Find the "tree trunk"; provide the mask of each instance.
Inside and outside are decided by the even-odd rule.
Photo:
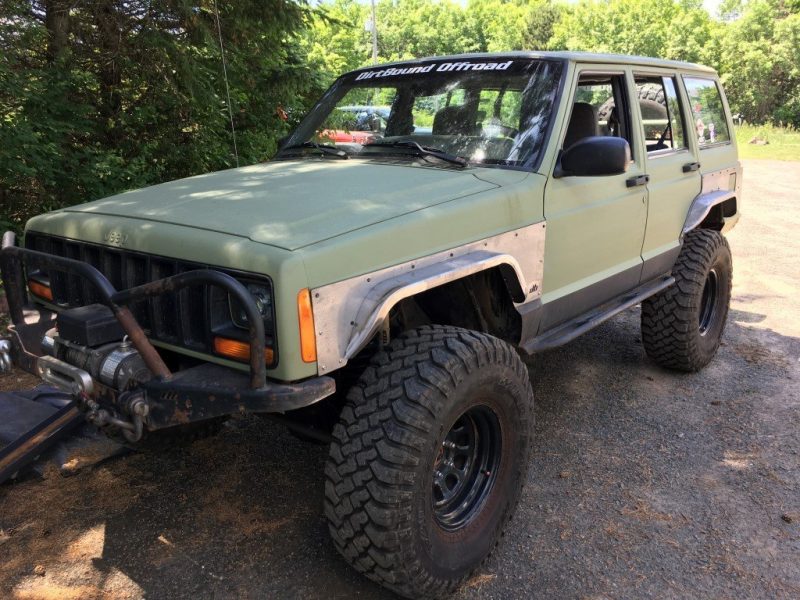
[[[69,3],[62,0],[45,0],[44,4],[45,10],[45,27],[48,33],[48,41],[47,52],[48,58],[51,63],[62,57],[68,48],[70,19],[69,14]]]
[[[98,44],[100,51],[99,64],[100,98],[99,110],[108,125],[107,134],[108,141],[113,144],[118,132],[113,122],[121,109],[121,96],[119,87],[121,82],[120,55],[121,39],[122,33],[119,20],[120,16],[117,11],[114,0],[103,0],[96,5],[95,14],[95,20],[99,37]]]

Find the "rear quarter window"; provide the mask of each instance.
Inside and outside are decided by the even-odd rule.
[[[687,93],[698,143],[701,149],[717,144],[730,142],[730,134],[724,107],[718,85],[714,80],[700,77],[683,77]]]

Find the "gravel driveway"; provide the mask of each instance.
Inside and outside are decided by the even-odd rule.
[[[527,360],[537,401],[535,458],[519,510],[499,550],[456,598],[800,598],[800,198],[800,162],[746,161],[743,219],[729,237],[734,257],[734,298],[723,345],[716,360],[701,374],[687,375],[662,371],[647,360],[639,341],[639,309],[626,312],[566,347]],[[253,418],[225,428],[222,434],[167,455],[130,454],[67,478],[53,472],[0,488],[0,598],[394,598],[355,573],[338,557],[328,537],[321,509],[324,448],[301,443],[273,424]]]

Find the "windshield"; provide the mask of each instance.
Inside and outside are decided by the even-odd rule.
[[[345,75],[336,82],[287,141],[278,157],[301,153],[326,157],[337,155],[344,158],[429,157],[461,160],[473,164],[532,168],[537,166],[548,133],[563,68],[561,62],[521,58],[475,58],[457,62],[442,60],[422,61],[394,67],[378,67]],[[328,146],[329,153],[312,151]],[[332,145],[340,152],[330,152]]]

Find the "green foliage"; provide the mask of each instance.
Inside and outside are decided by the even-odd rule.
[[[800,3],[796,0],[727,0],[719,6],[719,15],[709,15],[699,0],[581,0],[577,5],[550,0],[470,0],[465,4],[449,0],[378,0],[379,61],[457,53],[527,49],[576,50],[641,55],[704,63],[716,68],[722,77],[733,112],[752,122],[772,121],[800,125]],[[370,16],[370,5],[353,0],[334,0],[322,4],[318,12],[330,18],[316,23],[308,37],[309,54],[323,78],[330,81],[343,71],[370,64],[370,33],[364,28]]]
[[[1,219],[19,226],[31,214],[170,179],[235,166],[231,132],[213,0],[100,0],[90,3],[11,0],[0,5],[0,178]],[[305,3],[292,0],[218,0],[240,163],[247,164],[267,159],[275,150],[278,139],[289,129],[279,113],[301,114],[323,89],[322,79],[308,66],[302,36],[314,13]]]
[[[235,165],[216,20],[214,0],[4,0],[0,5],[0,225],[18,228],[32,214],[163,181]],[[706,63],[720,71],[733,112],[754,123],[775,122],[800,127],[800,0],[724,0],[717,15],[708,15],[700,0],[582,0],[577,4],[551,0],[377,0],[379,61],[458,53],[531,49],[566,49],[646,55]],[[218,0],[240,164],[250,164],[270,157],[282,137],[330,82],[341,73],[371,63],[370,5],[360,0]]]
[[[342,73],[359,67],[365,64],[371,54],[370,45],[370,33],[365,28],[369,13],[369,7],[354,0],[338,0],[334,3],[320,5],[316,18],[306,33],[304,41],[308,60],[313,66],[315,71],[322,74],[327,80],[331,80]]]
[[[383,62],[421,57],[472,52],[492,52],[546,47],[554,26],[564,9],[550,0],[470,0],[466,5],[450,0],[377,0],[379,61]],[[365,26],[371,17],[370,5],[351,0],[333,0],[320,5],[318,12],[319,18],[307,33],[306,46],[309,50],[309,58],[317,70],[330,80],[345,71],[371,64],[371,33]]]
[[[525,29],[523,33],[523,48],[530,50],[547,50],[553,37],[555,25],[564,17],[566,10],[564,5],[545,0],[530,3],[530,10],[526,18]]]
[[[677,2],[673,0],[654,0],[644,3],[633,0],[607,0],[598,2],[584,0],[565,14],[556,25],[550,44],[551,48],[640,55],[694,61],[699,59],[701,49],[707,41],[711,24],[711,17],[696,2]]]
[[[716,26],[704,58],[719,69],[733,112],[741,114],[748,121],[758,123],[769,121],[781,122],[800,127],[800,14],[787,12],[780,1],[773,0],[755,0],[747,3],[740,18],[724,25]]]

